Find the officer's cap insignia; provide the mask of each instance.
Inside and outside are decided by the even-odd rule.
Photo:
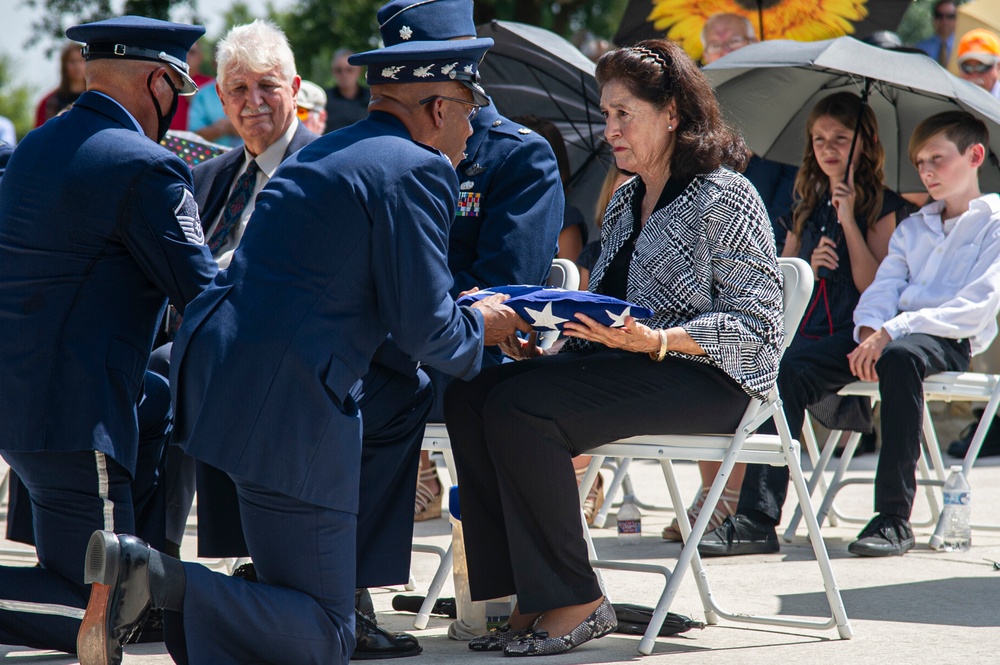
[[[183,191],[182,199],[174,210],[175,217],[184,235],[186,240],[194,244],[203,245],[205,240],[202,227],[198,213],[198,208],[192,193],[189,189],[184,188]]]
[[[417,78],[425,78],[429,77],[433,75],[430,70],[434,67],[434,63],[428,65],[416,68],[413,71],[413,76]]]
[[[393,66],[389,67],[383,68],[382,73],[382,78],[393,79],[398,79],[397,74],[405,68],[402,66]]]
[[[405,41],[410,39],[413,33],[412,29],[408,26],[403,25],[399,32],[400,38]]]
[[[486,168],[482,166],[478,163],[474,163],[474,164],[468,167],[464,171],[464,175],[471,177],[482,173],[486,171]]]
[[[470,74],[470,75],[475,73],[473,65],[466,65],[464,68],[465,73]]]
[[[474,182],[472,181],[465,181],[460,184],[460,190],[464,191],[471,190],[474,186]]]
[[[532,130],[528,128],[522,127],[517,130],[518,134],[526,135],[532,133]]]
[[[441,73],[445,75],[449,75],[455,68],[459,63],[455,62],[450,64],[446,65],[441,68]]]

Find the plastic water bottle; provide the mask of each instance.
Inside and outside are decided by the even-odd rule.
[[[967,551],[971,545],[970,513],[971,509],[971,489],[963,474],[963,466],[955,465],[950,468],[951,472],[944,485],[944,508],[940,519],[944,522],[942,550],[947,551]]]
[[[634,545],[639,543],[642,529],[641,522],[641,514],[638,508],[635,504],[634,495],[630,494],[625,494],[623,502],[617,513],[617,527],[619,544],[624,545]]]

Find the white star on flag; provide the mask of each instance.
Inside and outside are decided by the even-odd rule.
[[[630,316],[631,307],[627,306],[622,312],[620,316],[616,315],[612,312],[608,310],[604,311],[611,320],[610,327],[614,328],[619,327],[624,327],[626,317]]]
[[[535,310],[525,307],[525,312],[533,319],[532,324],[534,328],[543,328],[556,330],[558,324],[569,321],[569,319],[561,318],[553,315],[552,310],[553,302],[548,302],[542,310]]]

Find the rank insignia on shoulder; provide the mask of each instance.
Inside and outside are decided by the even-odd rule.
[[[472,181],[465,181],[460,184],[460,190],[464,191],[471,190],[474,186],[474,182]]]
[[[187,241],[194,244],[203,245],[205,241],[204,235],[198,212],[198,208],[192,193],[189,189],[184,188],[182,199],[174,210],[175,217]]]
[[[458,201],[457,216],[479,217],[481,198],[481,193],[476,192],[462,191],[459,195]]]
[[[486,168],[478,163],[475,163],[465,169],[464,170],[464,175],[471,177],[480,174],[486,171]]]
[[[531,129],[524,127],[522,127],[517,130],[518,134],[526,135],[532,133]]]

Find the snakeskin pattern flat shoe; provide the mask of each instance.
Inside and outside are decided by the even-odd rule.
[[[523,629],[515,630],[510,627],[509,623],[505,623],[497,628],[492,629],[482,636],[474,638],[468,642],[469,649],[476,651],[501,651],[511,642],[521,638],[528,634],[531,629]]]
[[[574,648],[590,640],[599,638],[613,631],[618,624],[615,612],[606,596],[596,610],[576,628],[568,634],[561,637],[550,637],[547,631],[532,629],[524,636],[507,644],[503,651],[505,656],[538,656],[559,654]]]

